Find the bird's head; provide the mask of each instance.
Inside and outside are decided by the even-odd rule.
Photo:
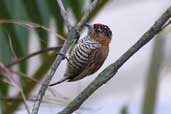
[[[91,25],[85,24],[85,25],[88,29],[88,35],[89,35],[91,39],[93,39],[97,41],[103,45],[109,45],[111,41],[112,37],[112,32],[108,26],[103,24],[97,23],[93,25]]]

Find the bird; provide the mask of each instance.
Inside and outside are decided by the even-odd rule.
[[[69,61],[67,64],[66,72],[65,73],[63,78],[57,82],[49,85],[49,86],[53,86],[57,84],[61,83],[65,81],[71,82],[83,79],[85,77],[90,75],[94,73],[102,66],[108,55],[109,51],[109,45],[112,39],[112,32],[110,28],[107,25],[99,23],[96,23],[92,25],[87,24],[83,24],[88,28],[88,32],[86,36],[78,41],[71,53],[69,55]]]

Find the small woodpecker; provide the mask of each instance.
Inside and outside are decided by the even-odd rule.
[[[95,23],[97,24],[91,25],[86,24],[84,25],[88,28],[88,32],[87,36],[79,40],[78,42],[69,56],[69,62],[68,62],[66,71],[64,75],[64,78],[57,82],[49,85],[50,86],[52,86],[60,83],[66,81],[70,81],[68,82],[79,80],[85,77],[94,73],[101,67],[108,55],[109,49],[109,45],[111,41],[112,37],[112,32],[109,27],[103,24]]]

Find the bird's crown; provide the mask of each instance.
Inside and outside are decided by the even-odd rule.
[[[110,43],[112,38],[112,32],[108,26],[103,24],[98,23],[91,25],[85,24],[86,27],[88,27],[89,32],[88,30],[88,35],[90,38],[91,39],[92,39],[98,42],[102,45],[105,46],[109,46]]]
[[[98,33],[102,33],[107,37],[112,38],[112,32],[108,26],[103,24],[97,23],[93,25],[94,29],[95,32]]]

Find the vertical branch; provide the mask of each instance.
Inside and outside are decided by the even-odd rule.
[[[61,0],[57,0],[58,3],[60,8],[61,13],[64,19],[66,25],[68,29],[69,32],[70,30],[70,32],[67,39],[64,44],[60,51],[61,54],[58,55],[53,64],[47,75],[43,81],[40,89],[37,96],[37,101],[35,101],[32,111],[32,113],[30,114],[37,114],[40,106],[40,104],[42,100],[46,90],[47,90],[48,86],[50,82],[50,81],[54,75],[56,70],[63,59],[62,54],[64,54],[65,55],[70,46],[75,40],[76,39],[80,38],[79,37],[78,33],[76,28],[71,29],[72,27],[68,19],[68,15],[65,9]]]
[[[142,113],[140,114],[155,114],[156,100],[157,95],[158,91],[159,81],[160,74],[160,70],[163,58],[164,46],[165,42],[164,41],[162,41],[166,39],[162,37],[163,36],[159,34],[159,35],[156,36],[158,37],[155,41],[152,54],[151,59],[151,61],[148,73],[147,80],[145,86],[146,86],[145,89],[142,108]]]
[[[60,8],[61,13],[65,23],[69,31],[71,30],[72,26],[69,20],[69,16],[65,9],[63,4],[61,0],[57,0],[58,4]]]
[[[79,36],[77,30],[75,29],[71,29],[71,30],[66,41],[65,41],[64,45],[60,51],[61,54],[58,55],[49,71],[47,75],[43,81],[41,87],[37,96],[37,101],[35,101],[32,111],[32,113],[30,114],[37,114],[38,112],[38,110],[40,106],[40,104],[47,88],[50,82],[50,81],[54,75],[56,70],[63,59],[64,58],[60,55],[62,54],[66,54],[66,53],[70,46],[78,37]]]
[[[96,6],[98,2],[98,0],[94,0],[90,6],[86,9],[83,16],[80,21],[77,25],[78,27],[79,25],[79,27],[83,25],[89,16],[92,11],[93,11]]]

